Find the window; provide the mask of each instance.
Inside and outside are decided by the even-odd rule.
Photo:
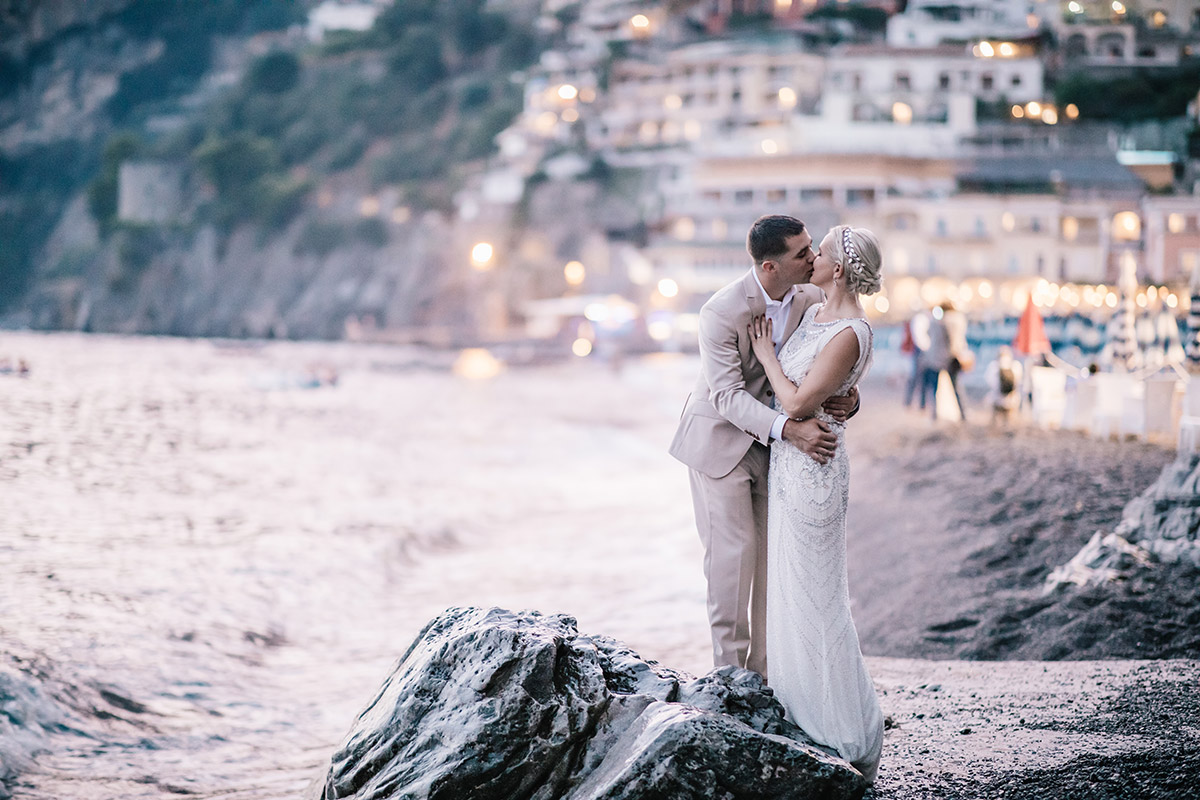
[[[1036,258],[1036,271],[1039,276],[1043,276],[1045,273],[1045,260],[1043,255],[1039,253]]]
[[[1040,233],[1042,229],[1042,222],[1040,218],[1035,216],[1030,219],[1030,228],[1031,232],[1036,233]]]
[[[800,203],[832,203],[833,197],[833,192],[831,188],[802,188],[800,191]]]
[[[720,203],[721,199],[721,192],[718,190],[706,190],[702,193],[702,197],[705,202],[712,203]]]
[[[894,78],[895,88],[901,90],[911,90],[911,80],[910,75],[906,72],[897,72]]]
[[[938,217],[935,222],[935,235],[942,237],[947,236],[947,223],[944,217]]]
[[[735,203],[739,205],[750,205],[753,201],[753,194],[752,190],[737,190],[734,195]]]
[[[946,72],[939,73],[938,84],[940,89],[945,90],[950,88],[951,82],[950,74]]]
[[[786,202],[787,196],[787,189],[775,188],[777,189],[768,189],[766,193],[766,198],[768,203],[779,204]]]
[[[1010,85],[1014,87],[1019,87],[1022,82],[1022,78],[1020,74],[1012,74],[1010,81]]]
[[[982,217],[976,217],[974,224],[974,235],[978,238],[983,238],[987,236],[987,231],[985,222]]]
[[[983,73],[981,76],[981,89],[988,92],[994,88],[994,77],[992,73]]]
[[[862,90],[862,76],[858,73],[854,73],[852,77],[852,86],[853,90],[858,91]]]
[[[1079,221],[1074,217],[1069,216],[1062,219],[1062,236],[1065,241],[1072,242],[1078,238],[1079,228]]]
[[[734,90],[731,95],[731,99],[732,103],[736,104],[740,104],[741,100],[742,94],[740,90]]]
[[[875,190],[870,188],[849,188],[846,194],[846,202],[848,206],[859,206],[872,204],[875,200]]]
[[[1112,222],[1112,235],[1114,239],[1125,241],[1133,241],[1139,239],[1141,234],[1141,219],[1134,211],[1125,211],[1114,215]]]

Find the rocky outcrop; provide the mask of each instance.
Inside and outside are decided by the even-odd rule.
[[[1183,453],[1164,469],[1157,481],[1126,506],[1116,529],[1109,533],[1097,532],[1083,549],[1070,561],[1051,572],[1047,579],[1047,591],[1068,583],[1083,585],[1122,579],[1139,567],[1158,561],[1170,563],[1185,561],[1200,566],[1200,454]]]
[[[756,673],[725,667],[697,680],[645,660],[625,646],[606,637],[581,635],[572,617],[495,609],[452,608],[428,624],[396,665],[376,697],[359,716],[312,798],[367,800],[430,798],[486,800],[598,800],[602,798],[705,798],[859,798],[867,783],[850,765],[812,743],[783,716],[783,710]]]

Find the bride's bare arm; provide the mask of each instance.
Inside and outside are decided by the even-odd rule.
[[[792,418],[799,419],[813,416],[821,405],[837,391],[850,373],[859,357],[859,340],[853,329],[848,328],[836,334],[818,355],[802,384],[798,386],[786,377],[775,353],[771,337],[771,321],[759,318],[751,324],[752,345],[781,404],[783,412]]]

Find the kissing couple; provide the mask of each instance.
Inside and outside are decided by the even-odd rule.
[[[878,240],[869,230],[836,225],[814,250],[813,239],[803,222],[791,216],[769,215],[755,220],[746,240],[753,266],[742,278],[717,291],[700,310],[700,376],[685,406],[669,452],[688,467],[697,528],[704,547],[704,569],[715,666],[741,666],[762,674],[792,721],[815,741],[835,750],[873,783],[882,750],[883,718],[851,618],[846,565],[846,518],[850,465],[842,442],[846,422],[858,409],[857,385],[870,364],[874,337],[859,298],[881,288],[881,254]]]

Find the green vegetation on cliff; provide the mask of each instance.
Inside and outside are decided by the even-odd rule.
[[[1145,69],[1113,77],[1084,72],[1073,73],[1058,81],[1055,87],[1055,97],[1060,106],[1073,103],[1079,108],[1081,116],[1088,119],[1130,122],[1176,118],[1185,114],[1188,104],[1195,99],[1200,88],[1200,66],[1191,64],[1173,68]]]
[[[37,70],[53,69],[55,47],[110,49],[123,44],[150,57],[126,63],[115,77],[116,90],[95,112],[94,133],[63,132],[66,141],[0,153],[0,309],[21,298],[36,271],[42,247],[70,198],[86,190],[89,208],[105,237],[124,230],[117,222],[120,164],[128,158],[159,160],[179,166],[190,176],[185,223],[212,223],[226,233],[243,224],[258,227],[260,238],[274,236],[305,211],[307,196],[332,174],[350,172],[350,185],[397,187],[413,206],[447,208],[468,163],[487,157],[494,150],[494,138],[521,109],[522,87],[510,76],[535,61],[544,43],[523,25],[486,8],[484,0],[396,0],[367,32],[332,34],[321,46],[309,44],[295,27],[313,4],[281,0],[136,0],[87,29],[78,26],[43,44],[25,61],[6,56],[0,64],[0,124],[37,82]],[[320,254],[345,242],[385,244],[389,233],[384,225],[313,226],[310,213],[300,250]],[[203,79],[230,64],[216,49],[265,32],[269,51],[245,65],[239,82],[219,91]],[[138,232],[137,263],[150,263],[154,244],[173,240]]]

